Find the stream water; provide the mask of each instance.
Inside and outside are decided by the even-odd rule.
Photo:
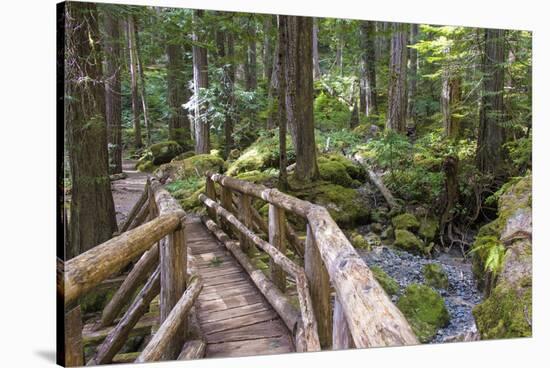
[[[392,298],[395,303],[406,287],[412,283],[424,283],[422,271],[423,266],[429,263],[439,263],[448,275],[449,285],[447,290],[441,289],[437,290],[444,299],[450,316],[450,323],[445,327],[439,330],[431,343],[445,342],[461,334],[476,331],[475,323],[472,313],[472,308],[483,300],[481,293],[477,290],[470,262],[463,259],[460,254],[443,254],[433,259],[428,259],[384,246],[376,247],[371,251],[359,251],[361,256],[369,266],[377,265],[400,284],[400,293]]]

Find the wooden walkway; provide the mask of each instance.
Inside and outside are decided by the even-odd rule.
[[[207,230],[198,217],[188,216],[186,223],[186,240],[191,258],[190,264],[204,280],[204,287],[198,298],[196,305],[199,323],[207,341],[206,357],[231,357],[283,353],[295,351],[289,331],[280,318],[253,283],[247,274],[224,246]]]

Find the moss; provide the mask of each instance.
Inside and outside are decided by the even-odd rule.
[[[409,322],[413,330],[417,336],[421,343],[425,343],[431,341],[439,329],[445,326],[449,323],[449,315],[442,297],[434,290],[428,286],[417,284],[411,284],[406,289],[404,293],[398,300],[397,305]]]
[[[141,161],[136,165],[136,169],[141,172],[152,172],[158,167],[154,165],[152,161],[146,160],[142,161]]]
[[[242,173],[237,175],[236,178],[242,180],[252,182],[258,184],[265,184],[270,181],[278,177],[278,171],[273,169],[269,170],[270,169],[262,171],[255,170]]]
[[[367,241],[364,236],[358,233],[352,233],[351,238],[351,242],[355,249],[370,249],[369,243]]]
[[[400,229],[416,231],[420,226],[420,223],[417,218],[413,214],[407,213],[403,213],[392,218],[392,223],[395,229]]]
[[[193,156],[195,156],[195,152],[193,151],[187,151],[185,152],[180,154],[172,159],[172,161],[180,161],[184,160]]]
[[[330,154],[319,157],[318,161],[320,165],[327,162],[335,162],[343,166],[348,174],[351,178],[360,182],[364,182],[366,179],[366,172],[364,168],[360,165],[340,154]]]
[[[373,273],[376,279],[380,285],[385,290],[387,294],[391,296],[396,295],[399,291],[399,285],[395,279],[390,276],[381,268],[377,266],[373,266],[369,268]]]
[[[373,232],[369,232],[365,237],[366,240],[369,245],[370,248],[380,246],[381,244],[381,238],[377,234]]]
[[[235,176],[244,172],[257,170],[261,171],[270,168],[277,168],[279,163],[279,147],[278,136],[272,135],[274,136],[263,136],[259,138],[240,155],[229,167],[226,174],[230,176]],[[287,137],[287,156],[289,163],[293,161],[294,157],[294,153],[290,137]]]
[[[504,338],[525,337],[532,336],[531,319],[532,321],[532,288],[529,282],[522,282],[528,287],[514,287],[505,283],[497,285],[491,294],[489,298],[482,303],[473,308],[473,313],[477,327],[482,339],[493,339]]]
[[[154,144],[146,149],[152,154],[152,160],[153,164],[158,165],[169,162],[175,157],[183,152],[182,148],[177,142],[173,141],[167,141]]]
[[[432,240],[434,239],[437,233],[439,226],[438,222],[435,218],[425,217],[420,220],[420,224],[419,228],[418,233],[421,237],[427,241]]]
[[[369,210],[365,203],[361,199],[357,191],[353,189],[344,187],[336,184],[329,184],[321,183],[313,186],[299,193],[298,197],[302,198],[323,206],[327,209],[334,220],[342,227],[349,227],[360,224],[366,223],[369,219]]]
[[[393,227],[390,225],[384,229],[380,235],[381,239],[389,239],[393,238],[394,232]]]
[[[349,175],[346,170],[345,166],[336,161],[319,161],[319,172],[322,179],[330,182],[336,184],[341,185],[347,187],[351,187],[353,180]]]
[[[80,298],[80,303],[81,311],[83,315],[85,314],[99,312],[103,310],[109,301],[115,293],[115,289],[105,289],[93,291],[87,294]]]
[[[407,230],[401,229],[395,229],[395,239],[394,244],[395,246],[405,250],[414,252],[423,251],[424,246],[424,242],[419,239],[412,233]]]
[[[439,289],[447,289],[449,283],[448,278],[446,273],[440,265],[436,263],[425,264],[422,271],[426,285]]]
[[[207,171],[219,172],[223,170],[225,162],[217,155],[209,154],[200,154],[198,155],[194,155],[183,160],[174,160],[171,162],[160,166],[158,170],[155,173],[160,177],[169,177],[174,180],[176,180],[193,177],[203,177]]]

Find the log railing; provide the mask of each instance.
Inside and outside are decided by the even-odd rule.
[[[65,269],[59,291],[64,294],[67,327],[70,333],[66,333],[65,352],[65,365],[72,366],[84,364],[82,345],[82,326],[74,321],[81,321],[78,300],[108,278],[117,274],[132,262],[136,262],[103,311],[98,328],[109,326],[120,316],[119,320],[107,335],[87,364],[91,365],[111,363],[126,341],[139,320],[146,314],[153,299],[158,295],[160,306],[159,329],[136,361],[140,362],[184,358],[199,358],[204,354],[204,343],[199,336],[193,336],[196,340],[184,341],[190,327],[187,321],[195,300],[202,289],[202,281],[199,277],[187,274],[187,249],[185,241],[185,213],[175,199],[154,178],[147,181],[144,191],[121,228],[122,233],[61,265]],[[121,317],[121,311],[129,306]]]
[[[219,174],[206,173],[207,195],[202,194],[199,198],[206,206],[211,220],[202,218],[206,225],[228,248],[249,273],[256,284],[295,335],[297,349],[314,350],[316,337],[322,348],[344,349],[351,347],[363,348],[368,347],[418,344],[417,339],[407,321],[375,279],[373,274],[358,254],[325,208],[291,196],[274,189]],[[268,253],[272,261],[272,272],[270,280],[252,266],[246,255],[249,250],[249,241]],[[298,316],[286,297],[281,273],[286,273],[295,278],[300,305]],[[285,220],[285,211],[295,214],[307,220],[305,245]],[[287,240],[298,253],[304,256],[304,270],[295,265],[283,254]],[[269,204],[269,214],[267,226],[251,204],[251,198],[261,199]],[[268,232],[269,243],[253,232],[253,228]],[[240,199],[238,208],[233,204],[232,193],[237,194]],[[240,241],[240,248],[227,235],[236,235]],[[215,183],[220,185],[220,200],[218,204]],[[335,292],[334,303],[331,303],[331,285]],[[215,222],[218,218],[220,227]]]

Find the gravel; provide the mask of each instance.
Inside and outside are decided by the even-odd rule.
[[[472,308],[482,301],[482,295],[477,289],[471,269],[471,264],[460,257],[444,254],[434,259],[428,259],[384,246],[375,247],[372,251],[360,251],[361,255],[369,266],[377,265],[396,280],[400,286],[399,295],[392,297],[392,301],[396,302],[403,291],[410,283],[424,283],[422,271],[423,266],[429,263],[439,263],[447,274],[449,281],[449,286],[447,290],[439,289],[437,290],[444,299],[450,316],[450,321],[449,325],[441,329],[430,343],[438,343],[447,341],[461,334],[476,332],[475,322],[472,313]]]

